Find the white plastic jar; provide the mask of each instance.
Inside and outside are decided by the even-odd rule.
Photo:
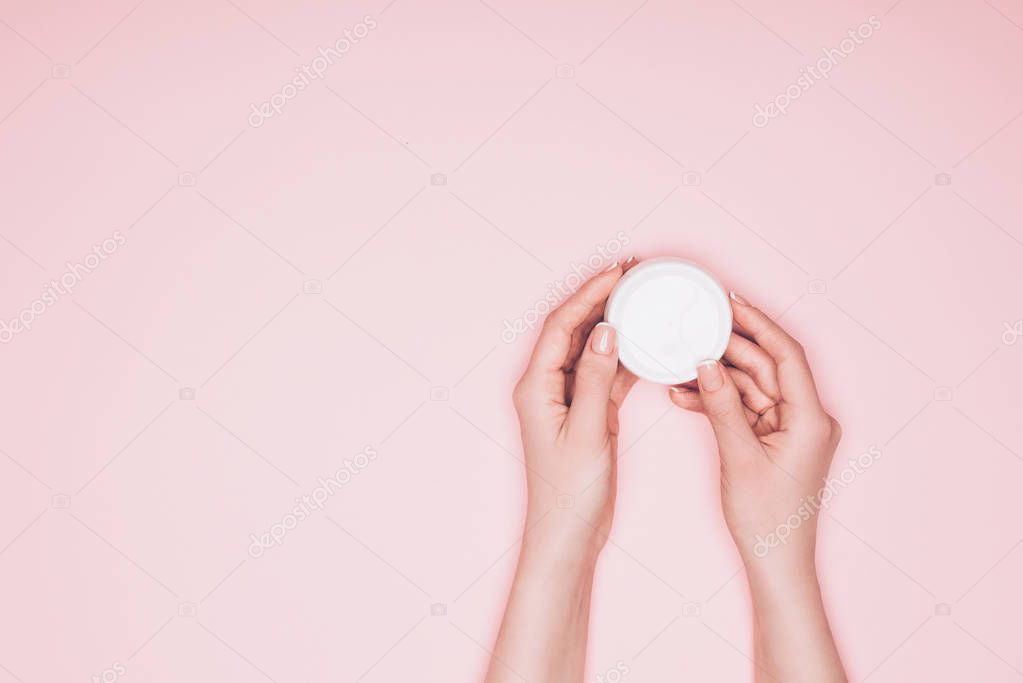
[[[620,360],[625,367],[641,378],[657,383],[671,385],[694,380],[697,375],[696,367],[701,361],[720,358],[726,349],[732,328],[732,313],[728,295],[715,278],[701,268],[683,259],[665,257],[643,261],[629,270],[619,281],[609,297],[604,318],[617,330]]]

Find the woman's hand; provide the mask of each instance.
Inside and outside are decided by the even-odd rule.
[[[546,319],[525,373],[514,390],[514,401],[521,425],[528,490],[527,518],[515,578],[486,679],[487,683],[528,680],[537,683],[576,683],[583,681],[591,592],[595,563],[610,530],[615,497],[618,408],[637,378],[619,367],[615,329],[600,322],[609,293],[634,259],[630,260],[590,279]]]
[[[744,561],[764,559],[770,554],[784,555],[792,568],[813,568],[817,509],[793,526],[791,535],[765,551],[765,544],[774,540],[776,530],[802,509],[810,511],[822,486],[841,435],[840,424],[823,410],[803,348],[769,317],[732,294],[735,328],[723,358],[727,364],[710,361],[698,367],[698,390],[673,387],[670,396],[677,406],[706,413],[717,439],[721,464],[722,505],[726,521]]]
[[[803,348],[771,319],[733,293],[734,330],[722,363],[710,360],[698,367],[698,390],[673,386],[670,396],[677,406],[706,413],[713,428],[720,456],[722,504],[725,520],[747,568],[755,612],[755,646],[759,680],[810,681],[817,683],[846,680],[825,615],[816,574],[815,549],[820,493],[841,434],[839,424],[823,410]]]
[[[578,549],[601,550],[610,529],[615,499],[618,409],[637,378],[618,364],[618,339],[614,327],[601,322],[609,293],[625,271],[636,262],[632,258],[622,266],[616,265],[588,281],[546,319],[527,368],[514,391],[514,403],[520,420],[528,487],[527,528],[538,527],[532,538],[543,536]]]

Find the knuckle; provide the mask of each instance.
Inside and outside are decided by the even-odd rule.
[[[787,354],[794,359],[799,360],[806,360],[806,351],[802,344],[794,339],[790,338],[786,342],[785,346]]]
[[[573,327],[569,322],[573,315],[573,307],[571,301],[566,301],[549,313],[544,320],[543,327],[547,329],[559,329]]]
[[[841,440],[842,435],[843,431],[840,423],[833,417],[829,416],[831,427],[831,436],[832,440],[836,443]]]
[[[526,404],[529,391],[526,377],[524,375],[516,384],[512,392],[512,397],[513,403],[516,408],[520,408]]]
[[[563,308],[559,307],[551,311],[545,316],[541,325],[541,331],[549,333],[550,331],[558,329],[563,326],[561,322],[565,315]]]
[[[832,438],[834,426],[838,424],[831,417],[824,413],[813,417],[808,424],[808,432],[811,437],[817,441],[826,442]]]

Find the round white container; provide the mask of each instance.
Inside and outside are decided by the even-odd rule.
[[[697,376],[696,367],[701,361],[720,358],[727,346],[732,329],[732,315],[729,297],[714,277],[694,264],[681,259],[666,257],[643,261],[629,270],[618,283],[608,299],[604,319],[617,330],[620,360],[625,367],[641,378],[657,383],[671,385],[693,380]]]

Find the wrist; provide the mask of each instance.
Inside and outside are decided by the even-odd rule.
[[[776,604],[802,605],[813,604],[820,601],[820,587],[814,559],[778,557],[753,559],[746,564],[747,578],[754,601]]]
[[[561,570],[576,571],[592,570],[606,541],[606,535],[569,509],[556,508],[539,515],[527,514],[526,532],[523,534],[521,555],[523,559],[535,565],[557,565]]]
[[[807,525],[792,535],[783,535],[776,530],[766,534],[732,530],[732,536],[738,551],[749,573],[761,575],[766,579],[780,580],[812,577],[816,578],[816,525]]]

